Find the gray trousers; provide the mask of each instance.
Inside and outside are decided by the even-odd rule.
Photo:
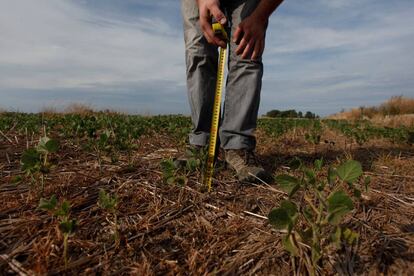
[[[189,136],[190,144],[203,146],[208,144],[214,99],[218,61],[218,47],[209,44],[204,37],[199,25],[199,11],[195,0],[181,0],[183,18],[186,61],[187,85],[193,128]],[[221,147],[225,149],[254,149],[256,144],[255,133],[260,98],[261,84],[263,72],[263,65],[261,59],[254,61],[243,59],[235,53],[237,45],[231,40],[229,49],[228,70],[223,111],[219,133]],[[221,9],[227,13],[227,18],[230,23],[230,27],[227,31],[230,38],[239,23],[253,12],[260,0],[221,0]]]

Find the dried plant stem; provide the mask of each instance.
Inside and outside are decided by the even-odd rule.
[[[68,252],[68,241],[69,235],[68,233],[64,233],[63,235],[64,239],[63,244],[64,248],[63,255],[65,265],[65,269],[67,269],[68,265],[67,250]]]

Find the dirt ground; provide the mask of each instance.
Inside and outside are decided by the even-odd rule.
[[[58,153],[51,158],[58,166],[47,175],[43,197],[49,198],[53,194],[71,202],[71,217],[77,220],[77,230],[69,239],[69,262],[66,269],[62,258],[63,240],[54,217],[37,208],[39,201],[39,189],[30,185],[26,179],[15,185],[12,180],[21,173],[20,157],[27,144],[25,137],[8,134],[9,140],[3,139],[0,145],[0,257],[0,275],[7,275],[91,275],[95,274],[112,275],[132,274],[137,275],[293,275],[295,271],[289,254],[282,249],[280,233],[270,226],[266,215],[286,196],[280,192],[276,183],[252,184],[238,182],[232,171],[221,164],[215,172],[213,191],[208,194],[202,184],[200,172],[189,173],[185,186],[164,184],[160,161],[181,155],[185,148],[166,135],[144,136],[133,154],[133,166],[128,166],[127,156],[121,156],[116,165],[105,159],[101,174],[95,156],[68,142],[63,143]],[[352,214],[346,217],[345,223],[360,235],[358,244],[345,252],[338,252],[336,260],[324,262],[322,275],[336,275],[341,266],[343,272],[360,275],[414,275],[414,146],[392,144],[381,140],[371,140],[362,146],[345,144],[342,136],[331,131],[325,131],[320,145],[312,146],[293,132],[276,139],[258,131],[258,157],[265,168],[275,174],[290,173],[289,161],[298,156],[307,164],[312,164],[315,159],[323,157],[327,164],[339,164],[340,160],[352,158],[362,163],[365,175],[371,176],[372,181],[368,192],[369,202],[358,204]],[[118,212],[120,243],[115,244],[112,233],[112,216],[97,206],[98,194],[100,188],[117,194],[119,199]]]

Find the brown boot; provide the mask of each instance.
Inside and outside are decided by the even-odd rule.
[[[259,180],[261,180],[267,183],[272,181],[272,176],[261,167],[258,163],[253,151],[251,150],[240,149],[238,150],[225,150],[225,159],[227,163],[230,167],[236,171],[237,176],[240,181],[258,183],[262,182]]]

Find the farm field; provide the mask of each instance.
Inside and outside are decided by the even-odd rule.
[[[0,113],[0,257],[0,275],[123,274],[148,275],[290,275],[312,273],[326,275],[414,275],[414,129],[405,127],[393,128],[375,126],[366,121],[356,122],[333,120],[282,119],[260,118],[257,134],[257,155],[261,164],[276,177],[272,183],[240,183],[219,157],[215,171],[212,191],[208,193],[202,183],[203,156],[195,153],[183,167],[177,167],[173,160],[186,152],[187,135],[191,127],[190,118],[176,115],[146,117],[99,112],[88,114],[36,114]]]

